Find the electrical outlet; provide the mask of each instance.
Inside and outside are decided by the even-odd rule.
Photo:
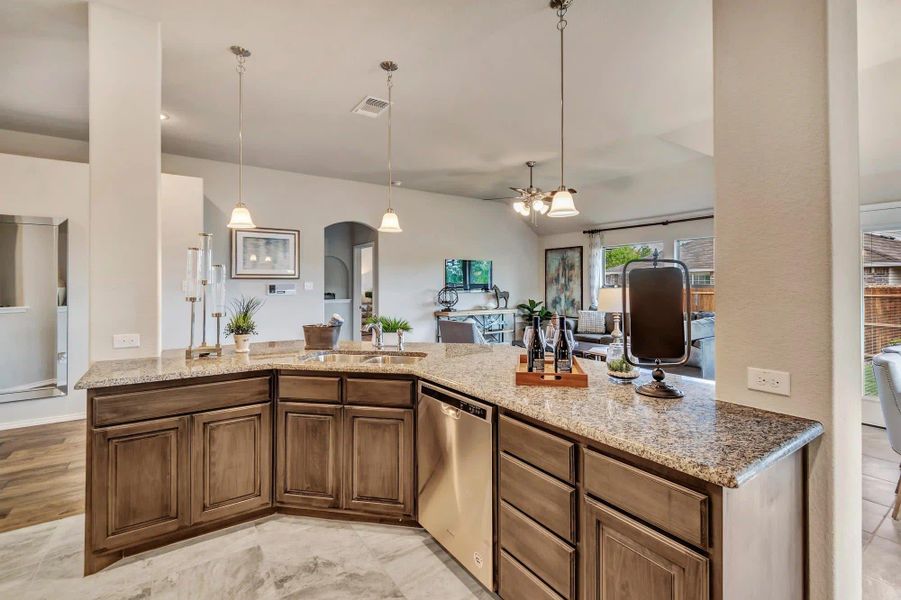
[[[117,334],[113,336],[113,349],[135,348],[140,347],[140,335],[136,333],[132,333],[130,334]]]
[[[747,387],[752,390],[781,395],[790,396],[790,373],[781,371],[769,370],[749,367],[747,371]]]

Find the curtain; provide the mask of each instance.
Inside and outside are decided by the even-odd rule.
[[[597,310],[597,295],[602,283],[604,254],[603,249],[604,238],[602,233],[590,233],[589,238],[588,265],[588,285],[590,310]]]

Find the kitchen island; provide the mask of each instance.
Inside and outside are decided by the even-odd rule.
[[[824,431],[818,422],[716,401],[712,383],[688,378],[670,378],[687,393],[681,400],[661,400],[636,395],[631,387],[608,382],[604,363],[581,361],[591,380],[588,388],[520,387],[513,382],[520,349],[507,346],[408,344],[404,360],[381,362],[324,361],[295,342],[255,344],[249,356],[227,352],[222,357],[188,360],[173,352],[159,358],[96,362],[76,386],[88,390],[88,465],[85,570],[89,574],[127,555],[274,511],[320,516],[417,524],[415,425],[418,382],[427,382],[497,407],[494,494],[496,510],[495,586],[502,598],[682,598],[803,597],[806,556],[806,446]],[[373,352],[370,344],[342,343],[343,354]]]

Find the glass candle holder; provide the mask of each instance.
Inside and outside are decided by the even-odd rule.
[[[200,278],[201,262],[201,250],[198,248],[188,248],[186,255],[186,274],[183,286],[185,295],[185,300],[191,302],[197,302],[200,298],[202,294],[202,286]]]
[[[208,284],[211,280],[212,256],[212,250],[211,246],[212,240],[212,234],[208,233],[200,233],[201,242],[200,246],[201,260],[199,273],[199,277],[202,285]]]
[[[210,287],[210,302],[211,316],[216,317],[224,316],[225,312],[225,269],[224,265],[219,264],[211,266],[209,285]]]

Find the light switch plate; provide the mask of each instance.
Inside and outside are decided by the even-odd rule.
[[[748,389],[786,396],[790,396],[790,373],[786,372],[748,367],[747,374],[747,385]]]
[[[113,337],[113,349],[135,348],[140,347],[140,335],[136,333],[131,333],[129,334],[115,334]]]
[[[304,284],[304,290],[307,291],[311,291],[315,288],[312,281],[305,281]]]

